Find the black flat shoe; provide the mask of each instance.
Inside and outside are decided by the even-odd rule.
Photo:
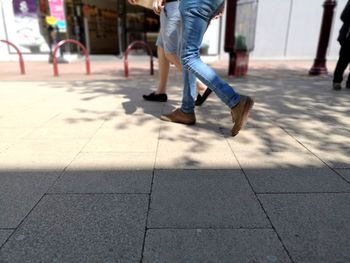
[[[167,94],[155,94],[155,92],[153,92],[148,95],[143,95],[143,98],[148,101],[165,102],[167,101]]]
[[[206,100],[208,97],[212,92],[212,89],[211,91],[208,87],[203,94],[203,95],[198,94],[197,97],[196,102],[195,100],[195,105],[198,106],[202,105]]]

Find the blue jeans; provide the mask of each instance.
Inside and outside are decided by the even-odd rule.
[[[182,28],[181,29],[181,62],[183,66],[183,74],[184,86],[181,110],[186,113],[194,113],[196,90],[196,77],[205,84],[230,108],[234,107],[240,100],[240,95],[226,82],[219,77],[212,68],[201,61],[199,51],[203,38],[211,19],[215,16],[218,11],[224,4],[224,0],[182,0],[179,7],[181,15]]]

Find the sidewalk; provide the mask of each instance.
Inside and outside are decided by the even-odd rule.
[[[141,95],[150,92],[157,85],[157,63],[155,69],[156,75],[150,77],[148,59],[131,58],[129,79],[124,77],[122,60],[92,61],[92,75],[86,77],[83,61],[59,65],[60,77],[53,77],[52,65],[42,62],[27,63],[27,75],[21,76],[16,62],[0,62],[0,262],[238,262],[316,262],[350,262],[350,90],[332,91],[331,76],[310,77],[306,74],[313,61],[292,62],[280,61],[252,61],[248,77],[236,78],[227,76],[227,63],[222,61],[213,64],[214,68],[242,93],[253,96],[256,102],[247,126],[237,137],[230,137],[231,117],[227,109],[213,93],[206,103],[196,109],[197,123],[194,127],[160,121],[159,116],[172,110],[179,105],[181,98],[181,76],[172,69],[167,103],[153,103],[144,101]],[[329,70],[334,70],[334,61],[327,63]]]

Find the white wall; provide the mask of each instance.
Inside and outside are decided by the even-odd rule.
[[[258,14],[255,45],[255,49],[250,56],[256,59],[311,59],[315,58],[318,44],[323,12],[323,6],[324,0],[259,0]],[[334,13],[334,21],[328,53],[328,58],[336,58],[339,50],[339,46],[336,40],[341,23],[339,19],[340,14],[348,0],[337,0],[338,4]]]

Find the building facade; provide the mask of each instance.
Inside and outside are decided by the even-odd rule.
[[[0,39],[9,40],[18,46],[27,60],[46,60],[52,46],[60,39],[72,38],[82,42],[88,49],[91,54],[101,54],[120,55],[127,44],[136,39],[143,39],[154,44],[159,26],[159,21],[152,11],[129,5],[126,0],[0,0]],[[323,0],[259,0],[255,37],[255,47],[250,57],[254,59],[313,59],[316,54],[323,12]],[[228,55],[223,50],[225,27],[225,15],[221,18],[212,22],[203,40],[203,54],[215,58],[224,58]],[[328,51],[328,58],[332,59],[338,56],[339,46],[336,40],[341,24],[339,16],[347,1],[348,0],[338,0],[334,15],[334,21]],[[0,43],[0,61],[17,60],[16,51],[3,43]],[[65,52],[74,54],[77,50],[69,46]],[[49,17],[54,17],[55,26],[51,27]]]

